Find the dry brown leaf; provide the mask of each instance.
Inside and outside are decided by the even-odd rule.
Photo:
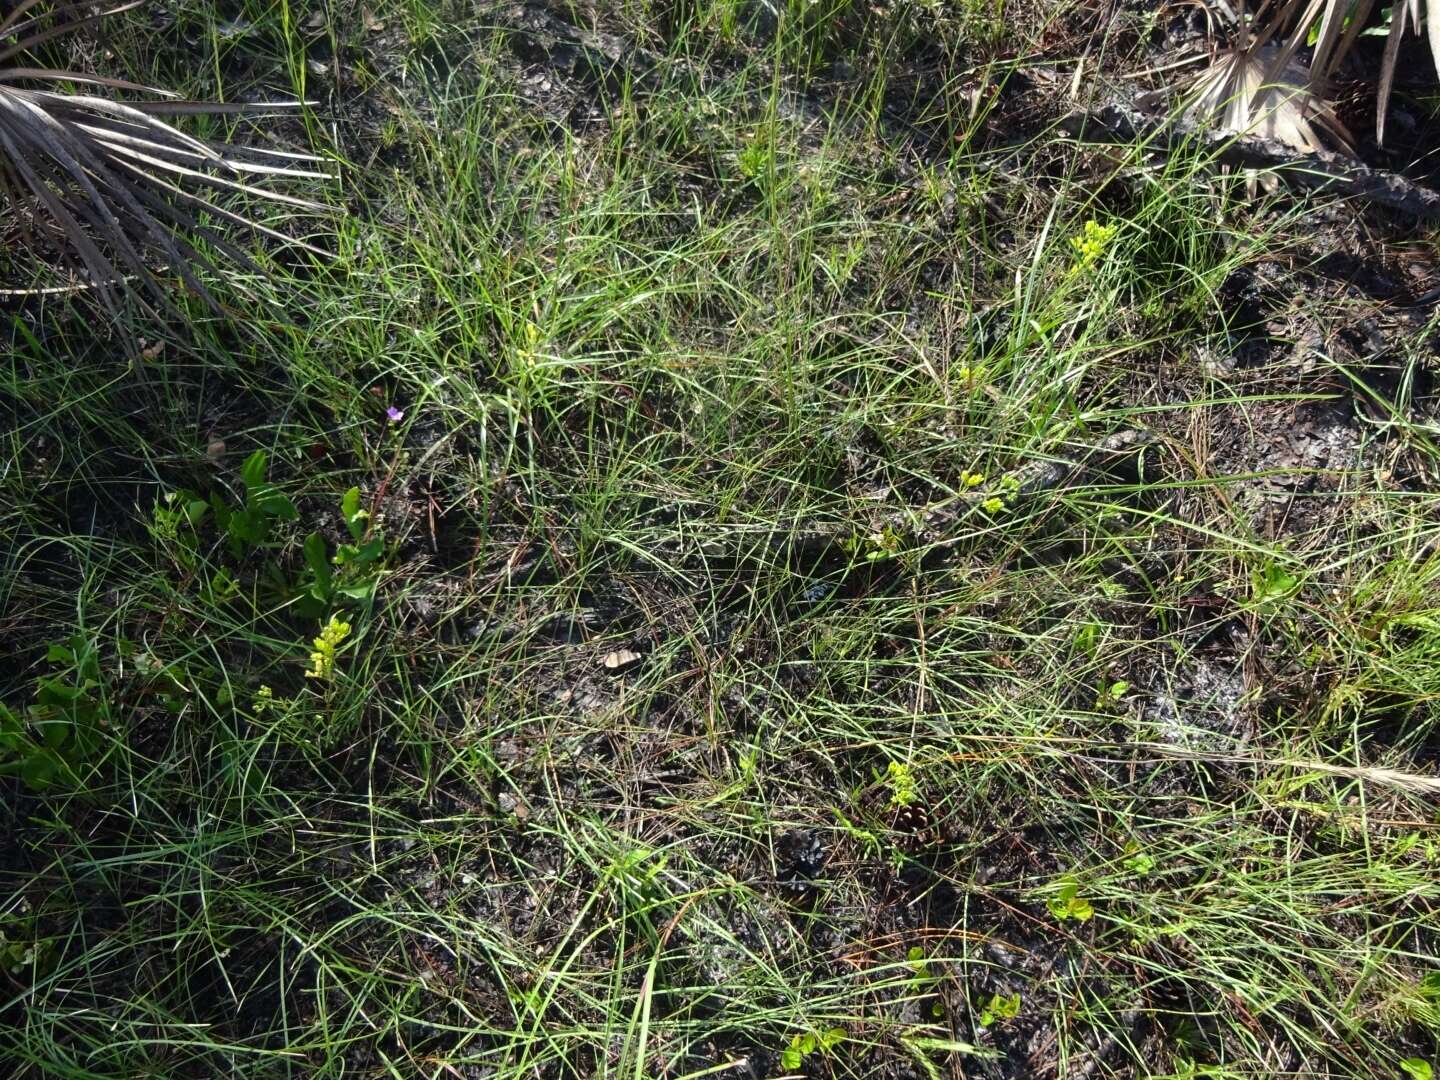
[[[620,672],[637,664],[642,658],[642,654],[628,648],[613,650],[604,657],[602,662],[607,671]]]

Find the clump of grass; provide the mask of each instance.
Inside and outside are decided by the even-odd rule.
[[[1370,1076],[1433,1052],[1436,884],[1429,710],[1436,680],[1432,594],[1435,496],[1395,477],[1433,463],[1421,401],[1392,401],[1345,461],[1305,470],[1253,464],[1234,436],[1328,404],[1363,373],[1324,359],[1310,382],[1283,368],[1218,368],[1196,360],[1244,332],[1225,299],[1233,272],[1304,241],[1303,208],[1239,205],[1200,162],[1178,159],[1087,195],[1085,152],[977,133],[940,168],[909,169],[916,147],[861,113],[792,108],[797,57],[735,37],[697,10],[685,36],[652,24],[650,79],[604,98],[605,120],[560,130],[503,31],[464,23],[485,48],[399,109],[404,166],[361,181],[369,215],[341,226],[338,274],[282,277],[283,321],[236,350],[217,324],[160,337],[147,364],[75,363],[85,327],[21,324],[0,381],[10,432],[0,470],[0,619],[18,660],[0,695],[18,718],[58,676],[51,645],[87,642],[86,699],[106,706],[66,783],[6,788],[12,848],[0,872],[5,1062],[19,1075],[402,1075],[479,1070],[501,1077],[772,1075],[1002,1074]],[[393,4],[371,14],[397,26],[443,24],[434,11]],[[874,62],[838,21],[822,52]],[[283,72],[306,58],[254,48],[247,60]],[[686,126],[704,115],[748,117],[745,128]],[[1051,162],[1050,187],[1030,182],[1030,154]],[[1255,509],[1279,471],[1298,486]],[[336,43],[359,48],[365,35],[337,21]]]

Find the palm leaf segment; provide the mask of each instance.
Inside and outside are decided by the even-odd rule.
[[[38,46],[102,19],[139,6],[143,0],[97,9],[83,3],[41,7],[42,0],[22,0],[0,18],[0,196],[13,215],[9,246],[58,256],[72,286],[94,290],[113,312],[119,295],[141,293],[169,308],[158,274],[164,266],[213,306],[214,302],[195,271],[211,261],[197,243],[253,268],[253,261],[219,231],[220,222],[279,239],[323,255],[321,249],[282,234],[215,201],[223,193],[246,195],[299,210],[324,211],[325,206],[276,191],[270,184],[280,178],[324,178],[313,156],[240,148],[195,139],[160,119],[167,116],[257,112],[256,107],[181,101],[166,92],[116,79],[23,64]],[[58,83],[145,95],[143,100],[121,102],[95,93],[55,89]]]
[[[1304,153],[1335,146],[1350,151],[1352,141],[1323,95],[1332,74],[1351,51],[1373,9],[1375,0],[1265,0],[1251,19],[1241,7],[1235,46],[1188,83],[1187,115],[1237,134],[1257,134],[1286,144]],[[1405,33],[1424,25],[1433,60],[1440,75],[1440,0],[1398,0],[1393,9],[1379,76],[1376,123],[1377,141],[1383,143],[1386,112],[1393,87],[1400,43]],[[1296,52],[1312,38],[1316,45],[1308,68],[1297,59]]]

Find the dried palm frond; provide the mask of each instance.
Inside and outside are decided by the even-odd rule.
[[[1319,23],[1312,69],[1320,86],[1331,76],[1352,48],[1374,5],[1374,0],[1313,0],[1297,22],[1294,33],[1297,38],[1307,35]],[[1377,142],[1383,144],[1386,114],[1393,87],[1401,39],[1408,29],[1418,31],[1423,20],[1432,61],[1440,77],[1440,0],[1399,0],[1391,9],[1391,19],[1379,75],[1376,121]]]
[[[210,260],[196,245],[200,243],[250,268],[255,263],[216,228],[219,223],[266,235],[323,255],[322,249],[285,235],[215,201],[214,192],[250,196],[297,210],[324,211],[323,205],[274,190],[267,184],[278,178],[324,178],[310,155],[217,145],[188,136],[159,117],[258,112],[257,107],[181,101],[169,93],[117,79],[19,63],[38,46],[104,18],[138,7],[143,0],[95,9],[85,4],[59,4],[36,14],[42,0],[22,0],[0,19],[0,52],[0,197],[14,215],[12,238],[42,260],[56,256],[77,287],[93,290],[113,312],[122,293],[143,294],[170,308],[157,275],[165,267],[210,304],[215,304],[195,272]],[[145,100],[124,102],[55,86],[87,86],[147,95]]]
[[[1375,7],[1375,0],[1281,0],[1272,7],[1272,0],[1264,0],[1253,21],[1262,28],[1255,35],[1259,43],[1273,36],[1283,41],[1279,48],[1287,63],[1313,36],[1314,50],[1309,69],[1308,86],[1317,99],[1324,96],[1328,81],[1352,50]],[[1435,72],[1440,76],[1440,0],[1398,0],[1391,8],[1385,47],[1378,76],[1376,115],[1376,142],[1383,144],[1388,103],[1393,89],[1401,41],[1407,30],[1418,31],[1423,21]],[[1242,12],[1241,35],[1248,34]]]
[[[1186,119],[1235,135],[1255,136],[1284,145],[1302,153],[1316,153],[1339,148],[1351,153],[1353,141],[1331,105],[1310,91],[1308,71],[1285,48],[1269,44],[1252,44],[1227,51],[1216,62],[1191,78],[1186,85],[1182,113]]]

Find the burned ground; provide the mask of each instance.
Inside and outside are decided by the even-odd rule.
[[[1360,203],[1271,191],[1202,157],[1076,142],[1054,124],[1204,30],[1190,11],[900,4],[569,4],[534,1],[463,10],[404,4],[274,11],[168,6],[118,31],[114,60],[191,91],[244,98],[287,87],[318,103],[270,132],[289,147],[315,139],[342,162],[334,264],[279,258],[273,278],[221,284],[232,319],[150,327],[139,358],[65,306],[19,308],[0,396],[6,415],[3,630],[13,650],[0,697],[17,718],[45,706],[101,733],[72,783],[4,779],[7,841],[0,850],[4,1054],[15,1075],[633,1077],[1403,1076],[1433,1059],[1437,1028],[1434,696],[1440,691],[1433,235],[1424,224]],[[167,496],[245,506],[244,463],[256,450],[296,511],[255,544],[231,545],[212,510],[179,518]],[[353,523],[384,549],[317,607],[307,535],[337,555]],[[350,624],[331,671],[304,675],[331,614]],[[1368,147],[1371,163],[1426,179],[1423,157]],[[1423,132],[1427,89],[1395,104]]]

